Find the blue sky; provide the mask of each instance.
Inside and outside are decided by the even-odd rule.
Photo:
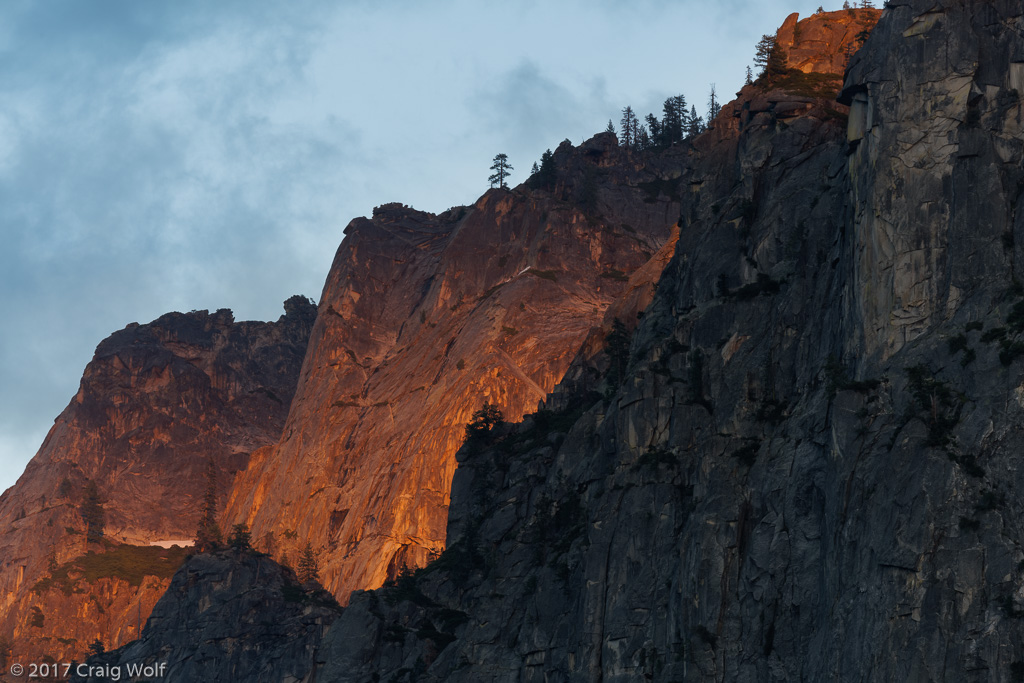
[[[577,144],[605,127],[627,103],[643,115],[680,91],[703,112],[711,82],[724,102],[739,88],[759,37],[776,29],[790,12],[812,13],[819,2],[760,0],[679,1],[561,0],[514,2],[377,0],[337,2],[163,2],[60,0],[37,2],[11,0],[0,5],[0,288],[0,491],[13,483],[75,391],[82,372],[102,338],[131,322],[147,322],[168,311],[230,307],[238,319],[277,319],[285,298],[298,292],[317,299],[347,221],[394,200],[431,212],[474,201],[487,187],[488,167],[495,152],[508,153],[517,185],[543,151],[567,138]]]

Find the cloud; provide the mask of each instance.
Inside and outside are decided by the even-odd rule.
[[[0,488],[13,481],[73,393],[97,343],[125,323],[150,321],[168,310],[232,307],[238,318],[276,319],[284,298],[300,292],[317,298],[346,222],[385,201],[401,201],[433,212],[472,201],[484,190],[492,155],[506,151],[516,167],[513,182],[525,179],[530,163],[566,137],[577,143],[601,130],[626,105],[658,114],[663,98],[682,92],[702,110],[709,82],[716,82],[723,97],[739,84],[758,35],[774,30],[792,9],[810,12],[817,4],[729,0],[723,3],[613,0],[484,4],[468,0],[300,1],[286,4],[251,0],[158,2],[53,0],[0,3],[0,265],[0,319]]]
[[[515,146],[537,148],[549,145],[568,129],[574,129],[585,123],[592,123],[595,112],[605,111],[610,108],[602,82],[568,84],[559,82],[543,72],[536,63],[526,60],[486,84],[478,91],[471,94],[467,106],[478,113],[476,126],[490,130],[497,130]]]

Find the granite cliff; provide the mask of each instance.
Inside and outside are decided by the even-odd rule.
[[[171,313],[145,325],[132,324],[100,343],[83,376],[78,393],[57,420],[20,480],[0,497],[0,640],[20,656],[80,657],[97,637],[110,648],[138,637],[141,624],[166,587],[183,554],[155,557],[145,546],[155,542],[188,544],[195,537],[200,499],[206,487],[207,463],[214,461],[223,493],[253,450],[278,439],[295,388],[316,309],[304,296],[285,301],[285,314],[275,323],[235,322],[230,310]],[[104,543],[88,543],[81,511],[88,481],[95,483],[105,510]]]
[[[1024,189],[1021,87],[1024,18],[1019,2],[892,1],[847,73],[840,100],[852,106],[845,126],[808,111],[785,119],[766,107],[773,98],[749,91],[723,113],[736,126],[700,138],[679,182],[699,187],[683,199],[680,242],[631,343],[628,378],[609,401],[571,387],[548,402],[556,413],[537,416],[460,451],[452,493],[447,550],[439,561],[383,591],[357,594],[324,638],[322,679],[423,681],[846,680],[1015,681],[1024,677],[1024,535],[1021,528],[1020,420],[1024,417],[1024,292],[1019,254],[1024,228],[1017,209]],[[450,634],[440,648],[430,630]],[[465,615],[461,624],[443,620],[451,612]]]
[[[1011,1],[893,0],[883,12],[824,13],[779,31],[796,68],[747,86],[702,136],[664,152],[636,154],[615,147],[606,135],[558,153],[559,185],[488,193],[473,208],[432,217],[393,205],[354,225],[328,280],[299,390],[281,441],[253,456],[232,497],[229,519],[248,519],[268,543],[294,535],[324,548],[328,583],[337,591],[392,577],[381,590],[355,592],[341,609],[295,588],[270,558],[249,554],[192,557],[178,573],[153,615],[181,615],[186,631],[164,616],[152,619],[138,642],[94,660],[106,664],[175,662],[169,680],[188,680],[189,652],[212,651],[226,640],[252,656],[243,669],[227,653],[203,659],[212,678],[354,681],[706,681],[871,680],[1012,681],[1024,679],[1024,549],[1020,421],[1024,416],[1024,221],[1016,211],[1024,192],[1024,9]],[[531,318],[547,336],[572,323],[577,347],[542,367],[513,345],[537,296],[568,303],[593,271],[567,274],[541,259],[549,253],[595,258],[626,233],[647,248],[626,254],[634,283],[619,266],[590,321]],[[514,418],[550,389],[541,411],[471,439],[458,452],[448,501],[443,451],[458,444],[459,423],[419,419],[420,443],[443,445],[434,461],[386,431],[391,421],[456,399],[461,423],[484,400],[497,401]],[[610,318],[643,309],[627,348],[604,342]],[[252,619],[246,593],[256,590],[269,613],[287,614],[287,633]],[[840,87],[833,40],[860,43]],[[417,274],[401,292],[375,284],[389,268]],[[493,357],[471,385],[445,367]],[[457,329],[477,330],[479,356],[459,352]],[[668,263],[654,248],[673,223],[680,229]],[[420,375],[412,341],[436,354],[431,373]],[[366,455],[367,444],[404,449],[402,460]],[[367,415],[387,409],[386,419],[334,418],[332,408]],[[373,247],[392,239],[409,246],[405,258]],[[640,284],[658,274],[657,290],[628,304]],[[811,39],[830,46],[819,60],[809,57]],[[459,265],[474,246],[484,265]],[[852,26],[879,20],[869,38]],[[398,503],[365,500],[378,489]],[[435,525],[448,502],[444,539]],[[344,453],[362,442],[359,462]]]
[[[657,192],[663,168],[679,166],[668,158],[657,164],[636,164],[616,144],[615,135],[605,134],[576,149],[566,141],[553,153],[558,172],[545,187],[490,190],[471,207],[457,207],[437,216],[390,204],[348,226],[325,286],[298,390],[280,443],[257,452],[235,484],[224,518],[249,524],[261,550],[294,559],[307,541],[320,553],[322,583],[344,602],[352,590],[378,587],[405,567],[421,567],[444,548],[450,483],[466,422],[485,402],[497,405],[511,421],[533,410],[562,377],[584,340],[600,325],[611,303],[629,291],[630,304],[617,312],[634,326],[671,251],[670,238],[679,213],[678,198]]]
[[[1013,681],[1024,679],[1024,536],[1021,526],[1020,420],[1024,417],[1024,275],[1020,271],[1024,223],[1016,210],[1024,193],[1024,13],[1018,2],[892,1],[847,70],[837,105],[819,96],[823,81],[786,73],[745,88],[705,134],[669,156],[629,157],[631,165],[664,164],[657,192],[679,200],[679,242],[630,341],[624,376],[613,379],[607,359],[588,342],[539,412],[468,442],[457,454],[445,550],[437,560],[375,591],[357,591],[326,631],[310,669],[320,681],[922,680]],[[150,643],[168,643],[154,630]]]

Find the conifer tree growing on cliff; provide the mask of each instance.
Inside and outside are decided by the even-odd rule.
[[[305,583],[319,580],[319,568],[317,556],[309,541],[307,541],[300,557],[297,573],[300,582]]]
[[[556,181],[556,172],[554,164],[554,156],[551,150],[549,149],[542,154],[539,167],[534,163],[536,169],[527,182],[530,187],[534,189],[552,189]]]
[[[221,544],[222,538],[220,529],[217,520],[217,475],[216,466],[211,458],[207,463],[206,476],[206,488],[203,499],[200,522],[198,527],[195,545],[198,552],[208,552],[217,549]]]
[[[493,428],[503,423],[503,414],[499,408],[495,405],[490,403],[485,403],[480,409],[473,413],[471,420],[466,426],[465,431],[467,441],[484,439],[489,436]]]
[[[637,118],[630,105],[626,106],[622,111],[622,118],[620,122],[620,127],[622,131],[622,138],[620,142],[625,148],[632,148],[636,141],[634,136],[636,131]]]
[[[96,483],[90,480],[86,486],[80,510],[86,529],[87,542],[99,542],[103,537],[105,522],[105,513]]]
[[[707,120],[710,124],[718,115],[721,109],[721,105],[717,99],[716,88],[715,84],[712,82],[708,102],[708,115]]]
[[[232,526],[232,533],[229,539],[229,544],[233,549],[244,551],[251,550],[251,534],[246,524],[240,523]]]
[[[767,68],[771,54],[776,45],[776,38],[772,35],[764,34],[756,45],[754,61],[754,65],[759,68],[759,75],[763,75]]]
[[[494,158],[490,170],[496,171],[488,178],[492,188],[497,187],[503,189],[509,189],[506,180],[510,176],[510,171],[514,170],[508,160],[507,154],[499,153]]]
[[[691,110],[687,126],[687,136],[692,137],[698,135],[703,132],[705,127],[703,118],[697,115],[695,105],[691,106]]]

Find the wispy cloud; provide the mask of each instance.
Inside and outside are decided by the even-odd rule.
[[[96,3],[58,0],[46,3],[10,2],[0,5],[0,282],[0,320],[0,489],[13,481],[73,392],[98,341],[131,321],[146,322],[169,310],[232,307],[239,318],[277,318],[282,300],[295,292],[317,297],[347,220],[385,201],[402,201],[430,211],[469,202],[485,189],[490,157],[501,150],[510,154],[519,181],[542,151],[569,137],[575,144],[596,132],[626,104],[656,112],[665,96],[683,91],[702,108],[708,83],[717,82],[723,94],[738,85],[757,36],[781,23],[791,3],[731,0],[728,8],[705,2],[537,1],[486,5],[470,0],[278,3],[254,1],[147,3],[119,0]]]

